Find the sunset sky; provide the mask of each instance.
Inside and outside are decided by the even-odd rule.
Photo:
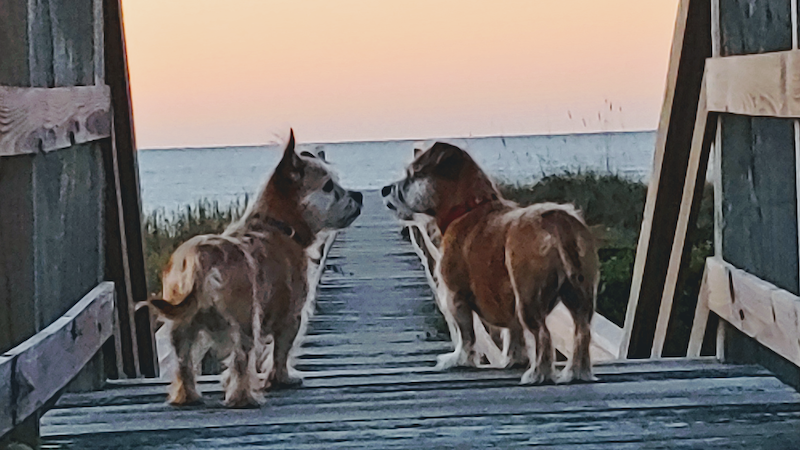
[[[656,129],[662,98],[678,0],[123,0],[137,139],[139,148],[262,144],[284,140],[291,125],[300,142],[318,142],[559,133]]]

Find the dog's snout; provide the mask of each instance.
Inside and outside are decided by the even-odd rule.
[[[359,205],[363,205],[363,195],[361,192],[355,191],[349,191],[349,196],[355,200]]]
[[[383,197],[386,197],[391,194],[392,188],[392,186],[391,185],[387,185],[382,188],[381,193]]]

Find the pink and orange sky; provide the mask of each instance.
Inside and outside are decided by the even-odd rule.
[[[137,139],[139,148],[262,144],[282,140],[292,126],[300,142],[312,142],[559,133],[655,129],[658,123],[678,0],[123,0]]]

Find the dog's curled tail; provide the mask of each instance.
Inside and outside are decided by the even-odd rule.
[[[194,290],[197,273],[200,265],[196,244],[193,239],[183,244],[174,252],[162,274],[162,291],[161,298],[149,298],[150,303],[166,316],[170,317],[180,314],[190,302],[190,297]]]

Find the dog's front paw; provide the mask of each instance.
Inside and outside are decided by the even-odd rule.
[[[599,380],[592,374],[591,370],[576,370],[568,364],[555,379],[555,384],[565,384],[573,382],[595,382]]]
[[[167,403],[176,406],[189,405],[197,403],[201,400],[202,396],[195,388],[189,388],[182,383],[176,383],[171,386],[167,401]]]
[[[446,370],[459,365],[463,365],[466,359],[463,350],[462,352],[460,349],[453,352],[439,355],[437,358],[437,365],[435,366],[435,370]]]
[[[227,394],[223,402],[226,407],[233,408],[253,408],[258,407],[265,403],[264,397],[254,392],[250,392],[243,390],[239,390]]]
[[[554,376],[552,372],[548,373],[532,368],[529,368],[523,375],[521,379],[520,384],[525,385],[539,385],[544,384],[550,382],[555,382]]]

